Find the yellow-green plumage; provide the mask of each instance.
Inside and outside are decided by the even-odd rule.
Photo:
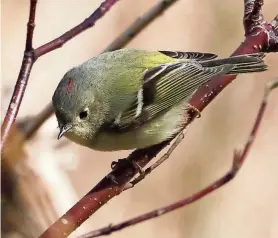
[[[98,150],[117,150],[141,148],[156,144],[176,135],[187,121],[187,101],[200,86],[210,80],[211,76],[265,71],[266,67],[263,62],[261,54],[247,55],[224,59],[213,59],[217,56],[212,54],[173,52],[166,51],[162,52],[152,52],[130,49],[122,49],[95,57],[67,72],[58,86],[53,96],[53,105],[62,133],[72,140],[82,145]]]

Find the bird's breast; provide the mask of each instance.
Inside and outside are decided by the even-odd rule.
[[[123,133],[119,132],[101,131],[97,136],[93,143],[86,145],[94,150],[105,151],[127,150],[139,148],[143,148],[160,143],[172,137],[178,133],[184,125],[188,119],[187,110],[187,105],[185,101],[183,101],[163,114],[140,127]]]

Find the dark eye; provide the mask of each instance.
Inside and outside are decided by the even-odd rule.
[[[80,120],[81,118],[82,120],[86,118],[88,116],[88,112],[87,111],[83,111],[79,113]]]

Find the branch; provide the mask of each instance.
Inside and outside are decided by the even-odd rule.
[[[260,26],[263,23],[264,19],[262,12],[263,0],[244,0],[244,15],[243,22],[245,30],[245,34],[246,36],[250,35],[256,26]]]
[[[30,0],[30,7],[29,20],[27,26],[27,35],[26,39],[25,52],[28,52],[33,50],[33,34],[35,26],[35,14],[36,12],[37,0]]]
[[[14,88],[13,94],[8,107],[1,129],[1,153],[10,131],[13,124],[16,118],[23,98],[28,81],[31,70],[34,62],[33,53],[33,48],[32,44],[33,34],[35,26],[35,16],[36,10],[37,0],[30,0],[29,21],[28,19],[26,42],[24,54],[21,67],[18,78],[16,84]]]
[[[33,51],[32,43],[33,33],[35,25],[35,12],[36,8],[37,0],[30,0],[30,8],[29,19],[27,27],[26,46],[22,63],[20,71],[14,90],[4,121],[1,128],[2,135],[1,136],[1,154],[5,147],[6,141],[12,127],[16,118],[23,98],[33,64],[39,57],[56,49],[60,47],[74,37],[83,32],[94,25],[98,19],[105,15],[109,10],[118,0],[106,0],[96,9],[92,15],[91,15],[80,24],[68,31],[64,34],[52,41],[34,50]]]
[[[246,54],[250,53],[265,52],[278,52],[278,14],[271,23],[264,21],[262,16],[261,9],[258,9],[258,1],[261,8],[263,1],[259,0],[245,0],[245,12],[243,21],[245,28],[245,40],[232,54],[232,56]],[[222,91],[225,87],[233,81],[237,77],[234,75],[227,76],[215,77],[209,83],[202,87],[194,94],[189,103],[201,111]],[[253,11],[256,17],[251,18],[249,11],[253,7],[249,5],[252,4],[257,6],[255,11]],[[249,18],[256,19],[256,21],[250,21]]]
[[[266,107],[268,102],[268,98],[270,93],[274,88],[278,87],[278,76],[277,79],[271,81],[267,83],[264,96],[254,124],[250,134],[242,152],[235,150],[234,155],[232,167],[226,174],[216,181],[205,188],[194,194],[182,200],[176,202],[169,205],[152,211],[136,217],[125,221],[115,225],[110,225],[106,227],[93,231],[78,237],[81,238],[89,238],[98,237],[104,235],[108,235],[112,233],[123,229],[140,223],[160,216],[185,206],[190,204],[202,198],[216,190],[224,185],[233,179],[236,175],[246,159],[247,155],[250,150],[252,146],[263,118]]]
[[[274,30],[270,31],[271,36],[270,39],[270,43],[266,49],[263,49],[267,52],[277,52],[278,50],[278,14],[273,20],[271,23],[272,27],[272,29]]]
[[[65,214],[50,227],[41,237],[49,237],[53,236],[58,237],[62,237],[66,236],[108,201],[123,191],[126,184],[138,173],[138,169],[131,165],[133,162],[143,167],[151,161],[170,141],[167,141],[160,144],[149,147],[149,148],[137,150],[130,154],[128,158],[132,163],[128,163],[115,169],[107,175],[88,193]],[[259,52],[263,50],[266,51],[273,47],[277,47],[276,38],[277,40],[277,26],[264,21],[257,27],[252,29],[247,27],[245,30],[247,31],[245,40],[236,50],[232,55],[237,55],[241,54]],[[231,82],[235,79],[235,76],[227,76],[223,77],[217,77],[198,90],[194,95],[190,101],[190,104],[201,111]],[[192,113],[192,117],[188,122],[189,125],[194,119],[196,114]],[[252,1],[253,5],[259,1]],[[251,1],[245,1],[249,3]]]

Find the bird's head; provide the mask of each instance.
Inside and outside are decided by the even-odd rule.
[[[84,75],[78,71],[78,68],[74,68],[67,73],[63,78],[56,89],[52,98],[52,102],[55,114],[57,118],[58,124],[60,131],[58,135],[58,139],[65,135],[68,138],[80,144],[87,144],[94,139],[96,131],[100,126],[103,120],[103,113],[100,109],[101,107],[100,102],[98,99],[98,92]]]

